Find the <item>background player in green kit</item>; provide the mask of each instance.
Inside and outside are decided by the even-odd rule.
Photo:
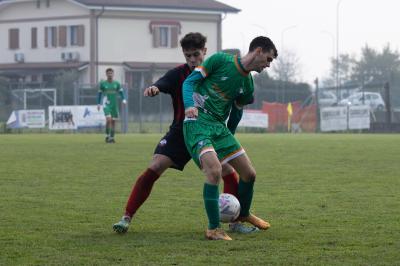
[[[103,109],[106,119],[106,140],[105,138],[106,143],[115,143],[115,138],[114,140],[115,132],[115,120],[118,119],[118,110],[117,93],[119,93],[123,104],[126,104],[126,101],[123,90],[120,85],[118,81],[113,80],[114,72],[112,68],[108,68],[106,71],[107,80],[103,80],[100,82],[98,96],[97,98],[98,110],[100,110],[102,100],[102,96],[104,96],[104,104]]]
[[[277,57],[277,51],[274,44],[269,38],[261,36],[251,40],[249,51],[243,58],[225,53],[217,53],[210,57],[189,76],[183,84],[183,95],[186,117],[183,130],[186,146],[194,161],[202,170],[206,176],[203,192],[203,197],[208,220],[208,227],[206,231],[206,238],[212,240],[232,240],[220,227],[218,202],[219,194],[218,184],[220,183],[222,164],[227,163],[233,167],[240,176],[238,191],[239,200],[241,205],[241,211],[238,220],[244,222],[248,222],[265,231],[270,227],[269,223],[251,214],[250,210],[253,194],[253,190],[256,173],[249,158],[240,144],[228,129],[225,122],[228,117],[232,104],[239,108],[253,102],[253,82],[250,72],[254,71],[261,72],[264,68],[269,67],[273,59]]]

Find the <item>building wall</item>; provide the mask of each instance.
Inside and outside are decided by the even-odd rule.
[[[116,79],[123,81],[125,78],[124,74],[125,70],[122,65],[123,62],[181,62],[185,61],[178,43],[178,48],[153,48],[153,37],[149,27],[150,21],[179,21],[182,30],[178,36],[179,41],[187,32],[200,32],[207,37],[208,56],[218,51],[220,34],[219,29],[220,14],[216,13],[204,14],[186,14],[178,12],[147,12],[115,10],[95,10],[94,15],[99,14],[98,23],[98,32],[95,28],[97,20],[90,17],[91,10],[64,0],[50,0],[50,7],[46,7],[46,1],[42,0],[40,8],[36,7],[36,1],[24,1],[0,6],[0,63],[15,63],[14,57],[15,53],[24,53],[25,63],[58,62],[63,62],[61,56],[62,52],[79,52],[79,61],[88,62],[92,59],[96,62],[96,47],[95,42],[96,32],[99,34],[98,53],[99,68],[95,68],[93,63],[88,70],[84,70],[82,77],[83,82],[88,83],[93,77],[93,73],[97,74],[95,79],[99,80],[104,77],[104,72],[107,67],[114,67]],[[71,25],[84,25],[84,46],[50,47],[45,47],[45,27],[54,26],[69,26]],[[19,49],[9,49],[9,39],[8,32],[10,28],[19,28]],[[31,48],[31,27],[37,27],[37,48]]]
[[[41,8],[36,8],[36,1],[11,4],[0,10],[0,63],[14,63],[14,53],[23,53],[25,58],[25,62],[62,62],[61,56],[61,52],[79,52],[80,57],[80,61],[89,61],[90,38],[89,17],[89,11],[73,4],[67,1],[50,1],[50,8],[45,7],[45,1],[41,1]],[[45,27],[54,26],[69,26],[71,25],[84,25],[84,46],[73,46],[67,45],[67,47],[45,47]],[[8,33],[10,28],[19,28],[19,49],[9,49],[9,38]],[[31,27],[37,27],[37,48],[31,48]]]
[[[178,37],[179,41],[186,33],[193,32],[199,32],[208,37],[207,45],[209,54],[217,51],[217,24],[214,17],[207,18],[203,16],[199,18],[194,17],[191,22],[184,16],[181,18],[178,13],[172,18],[163,14],[151,14],[146,18],[135,17],[132,13],[133,18],[125,17],[127,18],[107,17],[99,19],[99,62],[117,62],[132,61],[155,62],[180,62],[184,60],[180,47],[174,48],[153,48],[153,37],[148,26],[152,20],[172,20],[180,22],[181,26],[181,32]]]
[[[78,5],[74,4],[69,1],[61,0],[50,0],[50,6],[46,8],[46,1],[42,0],[41,3],[40,8],[37,8],[36,1],[14,2],[16,3],[0,5],[4,7],[0,9],[0,19],[13,21],[14,20],[22,20],[41,19],[56,18],[70,16],[83,16],[89,14],[89,10],[85,8]]]

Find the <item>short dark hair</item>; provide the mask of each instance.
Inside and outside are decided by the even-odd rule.
[[[263,52],[267,52],[271,50],[272,48],[274,55],[275,59],[278,55],[278,52],[274,44],[268,37],[262,36],[258,36],[251,41],[249,48],[249,52],[251,52],[255,50],[256,48],[261,47]]]
[[[105,72],[106,72],[106,73],[110,71],[113,72],[115,71],[111,68],[107,68]]]
[[[207,40],[207,38],[200,33],[198,32],[191,32],[187,34],[180,40],[180,44],[182,48],[186,50],[193,49],[203,49]]]

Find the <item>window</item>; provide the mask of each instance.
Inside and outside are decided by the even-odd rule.
[[[178,45],[178,35],[180,32],[181,26],[179,22],[173,21],[151,21],[149,27],[150,25],[150,33],[152,33],[153,43],[153,47],[157,48],[161,47],[166,48],[176,48]]]
[[[11,28],[13,29],[9,29],[9,49],[19,49],[19,29],[15,28]]]
[[[68,27],[69,32],[68,35],[69,39],[68,43],[72,46],[74,45],[78,45],[78,26],[74,25],[76,26],[72,26]]]
[[[60,47],[75,46],[84,46],[84,25],[73,25],[69,26],[59,26],[58,29],[58,44]]]
[[[49,27],[45,27],[45,47],[57,47],[57,27],[53,26]]]
[[[35,27],[31,28],[31,48],[37,48],[37,29],[38,28]]]

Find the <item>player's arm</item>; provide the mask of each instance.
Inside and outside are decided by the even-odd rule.
[[[227,124],[228,129],[230,130],[232,134],[234,134],[243,114],[243,106],[246,105],[251,104],[254,102],[254,98],[253,91],[254,93],[253,81],[251,76],[249,76],[249,77],[244,84],[245,89],[246,93],[242,95],[239,96],[234,102],[232,106],[229,118]]]
[[[169,94],[172,94],[173,90],[174,92],[178,86],[178,82],[180,78],[178,68],[175,68],[170,70],[163,76],[153,84],[150,86],[144,89],[144,96],[148,96],[153,97],[157,95],[161,92]]]
[[[100,110],[102,97],[103,92],[102,94],[102,87],[100,82],[99,87],[99,88],[97,96],[97,109]]]
[[[123,88],[122,88],[120,84],[118,82],[118,87],[117,89],[120,96],[122,100],[122,103],[125,104],[127,103]]]
[[[198,116],[198,111],[195,105],[193,97],[193,93],[195,88],[206,78],[221,65],[225,64],[223,60],[223,55],[217,53],[208,58],[202,65],[195,68],[195,69],[184,82],[182,87],[183,93],[183,98],[185,109],[185,116],[189,118],[194,118]]]
[[[234,134],[241,119],[243,114],[243,106],[238,106],[235,101],[232,105],[231,111],[229,117],[227,124],[227,126],[231,133]]]
[[[183,95],[183,99],[185,110],[185,116],[188,118],[196,118],[198,115],[198,111],[194,104],[193,95],[194,88],[203,80],[203,75],[198,71],[193,71],[185,80],[182,86]]]

